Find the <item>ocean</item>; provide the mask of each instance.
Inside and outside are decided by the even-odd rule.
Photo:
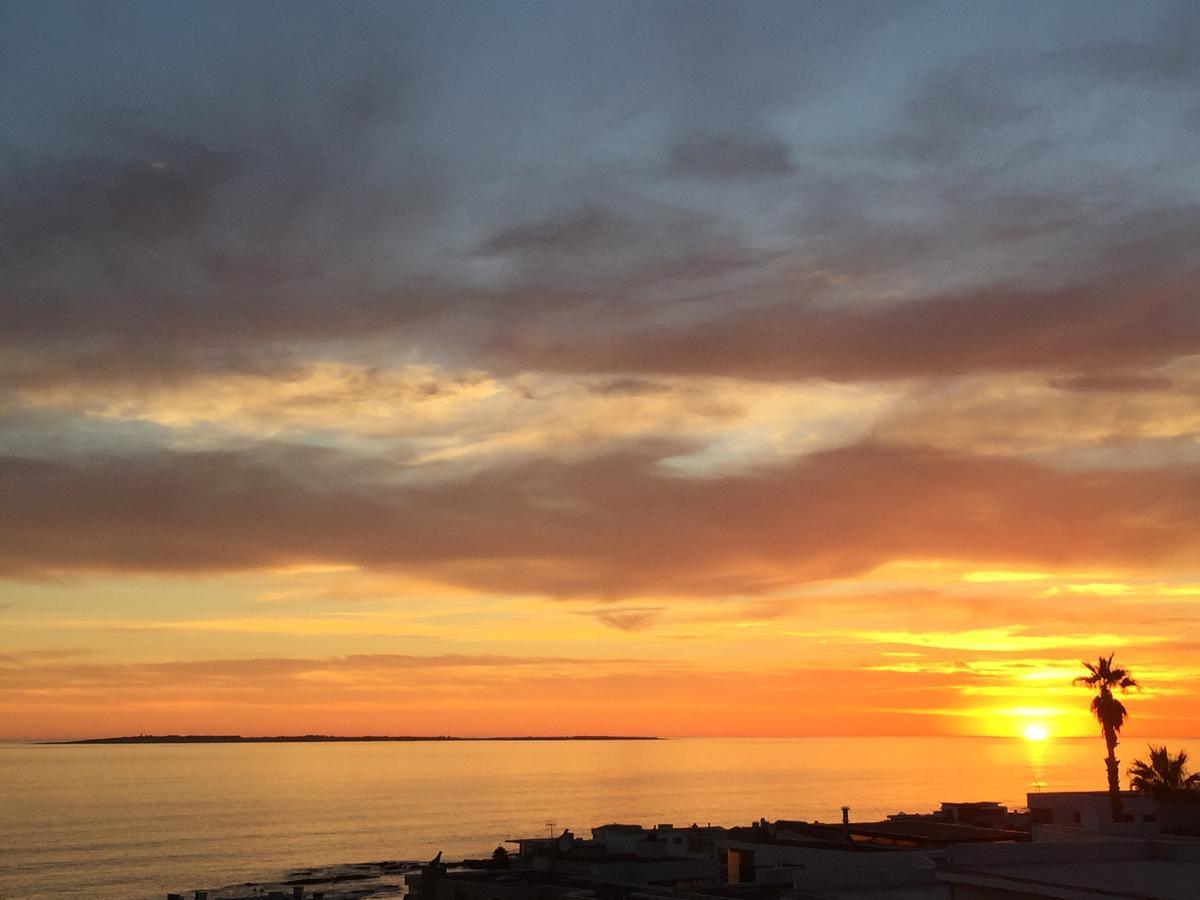
[[[609,822],[735,825],[776,818],[840,821],[840,806],[849,804],[854,820],[866,821],[899,811],[929,811],[942,801],[993,800],[1024,807],[1026,791],[1104,788],[1103,746],[1099,736],[1093,739],[891,738],[699,738],[635,741],[72,746],[0,743],[0,896],[6,900],[83,897],[99,900],[163,900],[166,892],[262,879],[302,866],[382,860],[487,855],[506,839],[542,835],[567,828],[586,835],[590,827]],[[1126,740],[1120,749],[1124,764],[1145,752],[1146,740]]]

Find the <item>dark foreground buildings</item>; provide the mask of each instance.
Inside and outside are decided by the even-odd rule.
[[[938,812],[920,815],[899,814],[882,821],[824,823],[765,819],[746,827],[605,824],[585,840],[565,831],[556,837],[511,840],[516,852],[487,868],[450,868],[438,861],[407,877],[409,894],[418,900],[696,900],[725,897],[752,900],[1020,900],[1024,898],[1164,900],[1200,900],[1200,804],[1161,804],[1146,797],[1129,803],[1135,821],[1114,824],[1104,819],[1105,793],[1029,794],[1030,812],[1014,813],[994,803],[944,803]]]

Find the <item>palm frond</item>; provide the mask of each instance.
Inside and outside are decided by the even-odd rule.
[[[1200,773],[1191,774],[1187,772],[1188,755],[1186,750],[1181,750],[1173,756],[1165,745],[1160,747],[1148,746],[1149,761],[1137,760],[1127,770],[1132,788],[1137,791],[1167,798],[1177,797],[1180,793],[1194,791],[1200,788]]]

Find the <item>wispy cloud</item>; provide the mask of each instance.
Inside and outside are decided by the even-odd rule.
[[[1094,647],[1118,647],[1162,643],[1165,637],[1126,635],[1110,633],[1081,633],[1030,634],[1026,628],[1016,626],[952,632],[931,631],[921,632],[881,631],[849,631],[845,636],[860,641],[883,644],[891,644],[954,650],[994,652],[1025,652],[1036,650],[1080,648],[1085,651]]]

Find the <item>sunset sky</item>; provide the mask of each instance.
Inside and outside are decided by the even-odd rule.
[[[616,3],[244,4],[8,2],[0,16],[0,738],[80,737],[144,732],[767,735],[918,734],[1094,734],[1079,660],[1113,652],[1145,686],[1130,698],[1127,740],[1200,734],[1200,3]]]

